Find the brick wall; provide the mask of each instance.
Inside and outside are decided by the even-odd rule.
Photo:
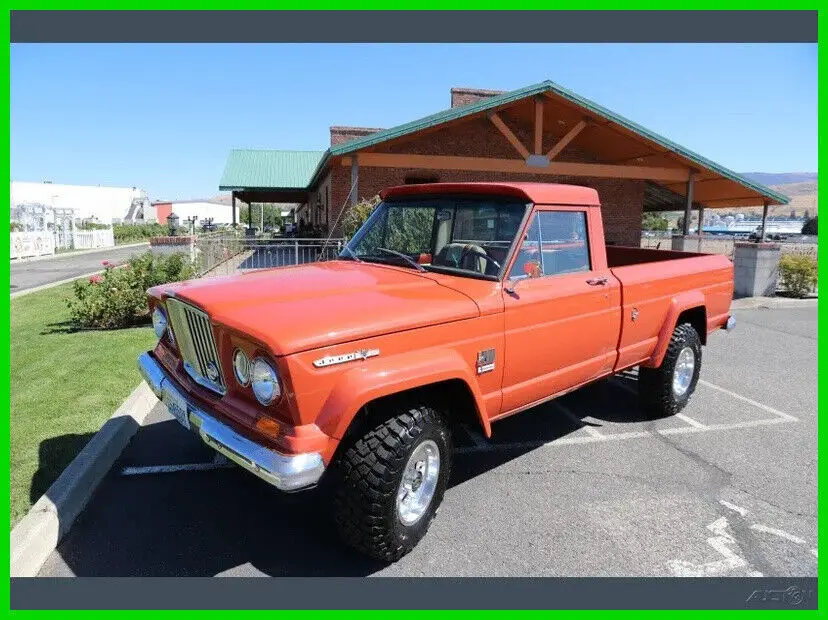
[[[556,176],[541,174],[511,174],[463,171],[436,171],[439,181],[527,181],[553,183],[567,183],[591,187],[597,190],[601,199],[606,238],[608,243],[637,246],[640,242],[645,181]],[[499,158],[519,158],[518,154],[487,118],[471,120],[436,131],[376,147],[375,152],[409,154],[472,156]],[[361,199],[371,197],[385,187],[404,184],[406,176],[435,174],[424,170],[361,167],[359,171],[358,194]],[[342,166],[334,160],[331,173],[331,188],[330,221],[332,226],[350,190],[350,168]],[[532,131],[530,127],[523,127],[512,121],[504,114],[503,119],[526,146],[532,145]],[[587,154],[568,147],[555,159],[561,161],[591,162],[596,161]],[[553,135],[544,136],[544,152],[550,149],[561,135],[567,132],[570,127],[562,127]]]
[[[368,128],[360,127],[338,126],[333,126],[329,128],[330,130],[330,142],[331,146],[335,146],[341,144],[369,135],[382,131],[382,128]]]
[[[451,108],[467,105],[486,98],[503,94],[506,91],[489,90],[469,88],[456,87],[451,89]]]

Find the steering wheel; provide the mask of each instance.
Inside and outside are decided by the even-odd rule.
[[[501,269],[501,265],[492,257],[487,253],[485,249],[478,245],[474,244],[466,244],[461,251],[459,263],[462,267],[465,257],[470,256],[476,256],[485,260],[487,264],[492,264],[499,270]]]

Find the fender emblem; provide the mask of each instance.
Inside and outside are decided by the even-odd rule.
[[[379,349],[365,349],[336,356],[327,356],[313,361],[313,365],[318,368],[359,360],[364,360],[368,358],[377,356],[381,353]]]
[[[631,320],[634,321],[638,318],[639,312],[640,311],[636,308],[633,308],[631,312]]]
[[[495,349],[487,349],[489,350],[479,351],[477,358],[477,374],[481,374],[493,371],[495,367]]]

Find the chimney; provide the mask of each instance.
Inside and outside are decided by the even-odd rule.
[[[454,108],[467,105],[478,101],[484,99],[503,94],[507,91],[490,90],[456,87],[451,89],[451,108]]]
[[[382,131],[382,128],[346,127],[348,126],[332,126],[330,129],[330,142],[331,146],[339,145],[366,136]]]

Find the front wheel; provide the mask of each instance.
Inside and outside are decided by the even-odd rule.
[[[426,533],[442,500],[451,470],[452,447],[450,433],[441,415],[427,404],[392,406],[385,421],[374,426],[346,447],[336,464],[336,478],[334,490],[334,516],[340,535],[347,544],[368,555],[387,562],[393,562],[410,552]]]
[[[652,417],[668,417],[681,411],[688,402],[696,387],[699,377],[702,359],[701,341],[698,333],[692,325],[685,323],[675,328],[662,363],[658,368],[640,368],[638,378],[640,403],[643,410]]]

